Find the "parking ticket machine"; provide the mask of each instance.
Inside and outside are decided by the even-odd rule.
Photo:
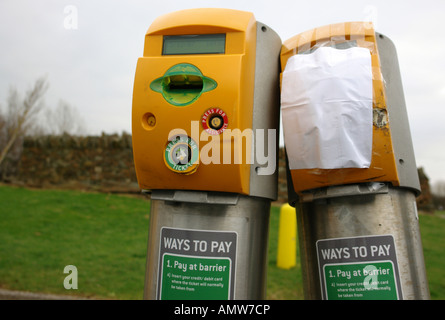
[[[149,299],[261,299],[265,297],[265,280],[270,202],[277,197],[277,146],[279,115],[279,55],[282,41],[268,26],[256,21],[252,13],[226,9],[190,9],[163,15],[153,22],[146,33],[143,57],[138,59],[134,84],[132,119],[132,133],[135,167],[140,188],[151,195],[150,225],[144,298]]]
[[[297,208],[297,220],[305,294],[307,299],[380,299],[429,299],[429,294],[419,229],[416,201],[420,188],[395,47],[391,40],[375,31],[371,22],[349,22],[325,26],[304,32],[284,42],[281,53],[281,104],[285,145],[287,154],[289,203]]]

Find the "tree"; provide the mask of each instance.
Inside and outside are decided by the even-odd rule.
[[[433,199],[435,207],[440,210],[444,210],[445,206],[445,181],[443,180],[438,180],[440,181],[436,181],[433,185],[432,191],[433,195]]]
[[[439,180],[434,183],[432,189],[432,193],[437,196],[444,197],[445,197],[445,181],[443,180]]]
[[[42,99],[48,88],[48,83],[44,77],[37,79],[33,87],[28,91],[27,91],[23,100],[21,100],[16,88],[11,89],[8,99],[6,114],[2,116],[3,123],[1,128],[6,137],[4,146],[2,146],[0,157],[0,165],[1,165],[14,144],[18,139],[24,137],[29,129],[34,125],[33,121],[41,110],[43,106]]]
[[[83,135],[86,131],[84,124],[83,125],[84,121],[79,114],[78,110],[63,100],[60,100],[58,105],[55,110],[47,109],[45,113],[46,119],[48,123],[47,127],[50,134],[59,135],[65,134],[74,135]]]

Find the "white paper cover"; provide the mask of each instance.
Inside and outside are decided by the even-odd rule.
[[[290,169],[308,169],[369,168],[372,155],[372,104],[373,100],[372,91],[372,71],[370,51],[365,48],[357,47],[341,50],[329,47],[322,47],[309,54],[298,54],[289,58],[282,76],[281,102],[284,137]]]

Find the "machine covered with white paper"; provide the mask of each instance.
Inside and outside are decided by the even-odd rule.
[[[325,26],[302,33],[284,42],[281,53],[281,109],[287,161],[289,203],[297,208],[297,213],[305,293],[308,299],[428,299],[429,293],[426,278],[415,197],[419,194],[420,188],[395,47],[387,37],[375,32],[371,22],[349,22]]]

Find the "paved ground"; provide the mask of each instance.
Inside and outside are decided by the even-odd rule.
[[[91,300],[87,298],[76,297],[67,295],[63,295],[45,294],[28,292],[20,291],[14,291],[10,290],[0,289],[0,300]]]

